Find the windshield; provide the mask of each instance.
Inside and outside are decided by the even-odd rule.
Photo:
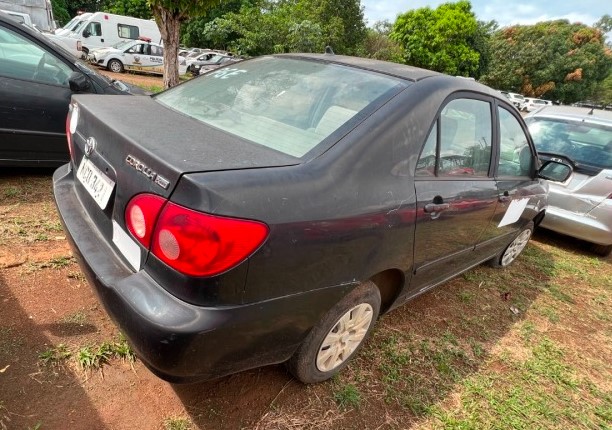
[[[120,41],[113,45],[112,46],[113,48],[118,49],[122,49],[122,48],[132,44],[134,43],[134,40],[130,39],[126,40]]]
[[[527,119],[528,126],[536,147],[539,152],[562,155],[570,159],[575,163],[588,165],[606,169],[612,169],[612,126],[605,125],[548,118],[539,118],[535,117]]]
[[[231,68],[227,67],[185,83],[155,97],[158,102],[207,124],[256,143],[292,156],[301,157],[377,99],[403,82],[396,79],[342,66],[287,58],[262,57],[245,62]]]

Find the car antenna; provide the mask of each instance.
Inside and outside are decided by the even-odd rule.
[[[593,115],[593,114],[595,107],[592,107],[590,111],[589,110],[588,115]]]
[[[335,55],[333,50],[331,46],[330,47],[329,45],[325,47],[325,54],[330,55]]]

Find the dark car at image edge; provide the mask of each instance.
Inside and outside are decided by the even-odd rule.
[[[108,78],[92,70],[66,50],[27,26],[0,12],[0,166],[23,166],[56,167],[67,162],[69,158],[65,132],[65,121],[71,96],[78,93],[89,93],[114,95],[145,94],[142,90]]]
[[[75,95],[67,122],[71,162],[54,172],[54,194],[60,217],[79,263],[109,313],[144,362],[154,373],[171,382],[190,382],[208,379],[259,366],[284,362],[299,380],[310,383],[326,380],[341,370],[363,344],[379,315],[485,261],[504,268],[519,255],[546,211],[546,185],[540,177],[565,181],[572,168],[551,160],[539,169],[534,145],[518,112],[498,93],[477,83],[403,65],[335,55],[296,54],[261,57],[220,69],[149,98],[124,98]],[[142,129],[129,126],[144,117],[157,119]]]

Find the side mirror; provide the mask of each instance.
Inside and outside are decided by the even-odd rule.
[[[85,29],[82,33],[82,35],[84,38],[88,38],[91,34],[89,30]]]
[[[538,176],[543,179],[555,182],[565,182],[570,176],[573,170],[571,166],[555,159],[551,159],[543,163],[538,172]]]
[[[69,84],[71,91],[76,93],[83,92],[87,92],[91,87],[89,79],[82,73],[75,70],[69,77]]]

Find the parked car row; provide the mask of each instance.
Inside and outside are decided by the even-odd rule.
[[[551,101],[537,98],[525,97],[521,94],[512,92],[504,91],[499,91],[520,111],[531,112],[540,107],[553,104]]]

